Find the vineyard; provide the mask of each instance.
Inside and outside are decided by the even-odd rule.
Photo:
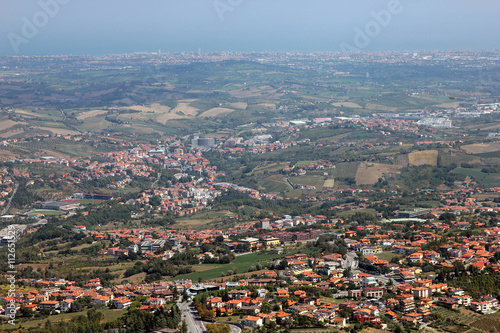
[[[68,140],[61,138],[53,137],[55,138],[45,138],[39,141],[27,141],[14,143],[8,146],[2,148],[21,158],[34,158],[46,156],[52,156],[64,158],[70,157],[87,156],[98,153],[111,150],[111,147],[108,148],[104,146],[95,146],[82,142],[77,142]]]
[[[491,332],[491,331],[493,327],[495,328],[497,332],[500,331],[500,313],[495,313],[495,314],[484,316],[480,319],[472,323],[471,326],[484,332]]]
[[[471,328],[472,326],[477,327],[477,326],[472,325],[483,320],[485,316],[463,309],[459,311],[461,312],[457,312],[440,307],[434,310],[433,313],[438,319],[431,326],[445,330],[451,332],[464,332]]]

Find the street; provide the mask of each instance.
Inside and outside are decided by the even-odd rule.
[[[179,303],[179,307],[182,312],[182,319],[185,320],[188,326],[188,332],[193,333],[201,333],[205,332],[205,328],[203,323],[199,320],[195,318],[193,312],[194,314],[195,310],[190,308],[191,303],[185,302]]]
[[[197,315],[196,311],[190,307],[191,302],[179,302],[179,308],[182,313],[182,320],[185,320],[188,327],[188,333],[202,333],[206,331],[204,325],[202,321],[198,319],[196,319]],[[234,325],[230,325],[231,329],[231,333],[241,333],[241,329]]]

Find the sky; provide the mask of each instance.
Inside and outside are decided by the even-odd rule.
[[[406,50],[410,51],[431,50],[487,50],[500,49],[500,0],[494,0],[234,0],[12,0],[0,0],[0,56],[21,55],[100,55],[140,52],[211,52],[224,51],[251,52],[255,51],[302,52],[354,50],[369,51]]]

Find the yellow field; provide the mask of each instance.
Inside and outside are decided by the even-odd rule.
[[[11,151],[0,149],[0,161],[5,161],[19,158],[19,155],[12,153]]]
[[[38,127],[43,130],[49,131],[55,134],[66,135],[77,135],[80,133],[78,132],[73,130],[61,128],[43,127]]]
[[[18,113],[24,115],[26,115],[39,118],[44,117],[44,115],[39,114],[25,110],[17,109],[16,109],[13,111],[17,114]]]
[[[248,103],[244,102],[237,102],[233,103],[230,103],[230,106],[236,109],[246,109],[248,107]]]
[[[121,283],[121,281],[125,279],[129,281],[132,284],[138,284],[143,282],[146,276],[146,272],[142,272],[125,278],[122,273],[119,275],[121,276],[113,280],[117,283]]]
[[[352,102],[338,102],[336,103],[332,103],[333,106],[340,107],[344,106],[342,107],[355,108],[361,108],[361,106],[356,103]]]
[[[125,118],[134,119],[139,119],[146,120],[150,118],[156,118],[157,121],[164,124],[171,120],[179,119],[183,119],[193,117],[197,115],[200,110],[196,108],[189,105],[196,99],[181,100],[173,110],[171,107],[157,103],[154,103],[149,106],[137,105],[132,106],[128,107],[123,107],[119,109],[128,110],[140,111],[142,113],[127,114],[122,116]]]
[[[177,107],[172,110],[173,113],[179,114],[183,114],[189,116],[196,116],[199,110],[199,109],[196,108],[189,105],[190,101],[191,102],[195,100],[187,100],[187,102],[178,103]]]
[[[26,125],[26,123],[24,122],[18,122],[11,120],[7,120],[0,122],[0,131],[8,129],[14,126],[19,124],[22,125]]]
[[[460,107],[458,106],[462,103],[460,102],[448,102],[450,103],[445,103],[437,105],[436,106],[436,107],[451,108],[455,108]]]
[[[260,87],[251,87],[234,90],[233,90],[229,92],[232,96],[240,98],[259,97],[280,97],[278,96],[277,95],[281,95],[283,94],[276,94],[276,93],[278,91],[270,86],[262,86]],[[276,96],[272,96],[270,95],[275,95]]]
[[[199,116],[203,117],[215,117],[231,113],[234,111],[233,109],[217,107],[218,108],[213,108],[204,112]]]
[[[156,112],[160,113],[164,112],[168,112],[170,111],[170,107],[156,103],[154,103],[149,106],[141,105],[136,105],[118,108],[118,109],[123,110],[133,110],[143,112]]]
[[[462,149],[466,150],[469,153],[475,154],[480,153],[486,153],[491,152],[500,151],[500,142],[493,142],[495,143],[475,144],[474,144],[462,146]]]
[[[435,166],[437,165],[438,151],[436,150],[427,150],[425,151],[419,151],[408,154],[409,165],[413,166],[426,165],[430,165]]]
[[[16,129],[10,130],[6,132],[0,134],[0,137],[4,138],[8,138],[12,136],[21,134],[25,132],[24,129],[20,128],[18,129]]]
[[[323,187],[326,188],[333,188],[334,186],[335,181],[332,177],[332,179],[329,179],[325,180]]]
[[[261,103],[257,105],[265,109],[271,110],[275,110],[276,108],[276,104],[274,103]]]
[[[93,111],[88,111],[80,113],[77,117],[77,119],[82,120],[83,120],[101,115],[107,113],[107,111],[103,110],[91,110]]]
[[[45,149],[45,150],[41,151],[47,156],[51,156],[61,158],[67,158],[68,156],[68,155]]]
[[[383,105],[370,103],[366,105],[366,109],[371,110],[377,110],[389,112],[396,112],[397,110],[397,108],[395,107],[391,107]]]
[[[360,164],[356,173],[356,184],[361,185],[370,185],[374,184],[381,178],[385,175],[395,174],[399,174],[400,170],[403,166],[401,165],[391,165],[376,163],[364,162]]]

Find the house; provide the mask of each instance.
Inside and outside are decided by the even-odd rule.
[[[276,293],[275,292],[275,297],[279,298],[283,298],[288,299],[289,297],[289,295],[288,290],[284,289],[278,289]]]
[[[131,305],[132,301],[126,297],[117,297],[119,298],[115,298],[113,301],[114,306],[118,309],[123,309],[128,307]]]
[[[401,300],[400,301],[401,311],[404,312],[409,312],[415,309],[415,304],[413,299],[410,299],[406,298]]]
[[[228,310],[241,309],[242,305],[242,302],[243,301],[234,299],[235,300],[230,300],[227,302],[226,303],[226,309]]]
[[[73,299],[66,299],[60,303],[60,305],[61,311],[66,312],[70,310],[72,305],[74,301]]]
[[[494,312],[498,310],[498,300],[495,298],[489,295],[485,296],[483,296],[479,298],[479,300],[470,304],[472,310],[486,314]]]
[[[416,287],[418,288],[414,288],[414,297],[421,298],[428,298],[430,295],[430,289],[427,287]]]
[[[451,309],[455,309],[458,308],[458,300],[453,298],[441,297],[439,297],[438,302],[441,306],[446,307]],[[473,301],[472,303],[474,303]]]
[[[223,308],[225,305],[225,303],[223,302],[221,297],[213,297],[207,300],[207,308],[210,309],[214,309]]]
[[[345,318],[338,317],[333,319],[333,325],[336,327],[344,328],[348,326],[347,323],[347,319]]]
[[[228,294],[230,299],[234,299],[238,300],[244,297],[246,297],[250,295],[250,291],[246,290],[232,290],[228,292]]]
[[[417,313],[413,312],[405,315],[401,318],[401,322],[404,324],[406,323],[410,324],[415,325],[421,322],[423,318],[423,317],[421,313]]]
[[[56,301],[51,301],[50,300],[46,301],[40,302],[39,307],[40,310],[44,309],[55,310],[53,309],[58,309],[60,306],[60,302]]]
[[[366,276],[368,277],[363,277],[363,280],[362,278],[361,283],[362,287],[372,287],[377,285],[378,283],[375,277],[371,276]]]
[[[262,326],[263,324],[263,320],[261,317],[253,316],[248,316],[245,320],[245,324],[246,326],[255,327]]]
[[[36,304],[27,304],[25,307],[25,309],[28,309],[32,311],[33,312],[37,311],[38,309],[38,305]]]
[[[375,287],[371,287],[373,288],[363,288],[362,293],[364,297],[369,298],[381,298],[384,294],[385,290],[381,288]]]

